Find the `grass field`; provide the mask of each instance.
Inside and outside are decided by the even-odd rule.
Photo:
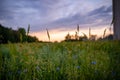
[[[0,80],[120,80],[120,42],[116,41],[103,41],[99,42],[99,41],[94,42],[90,41],[92,42],[87,41],[89,42],[72,42],[52,43],[24,43],[10,44],[12,43],[6,44],[1,44],[0,47]]]

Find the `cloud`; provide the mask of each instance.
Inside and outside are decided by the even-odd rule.
[[[88,27],[93,26],[106,25],[110,23],[112,15],[110,14],[112,11],[112,6],[106,7],[108,6],[102,6],[89,12],[85,15],[82,15],[80,12],[72,16],[64,17],[66,18],[61,18],[57,20],[52,22],[51,24],[53,24],[50,26],[57,26],[58,24],[58,28],[60,26],[66,26],[70,27],[72,25],[73,26],[74,24],[74,26],[78,24],[85,27],[85,25],[86,27],[90,26]],[[88,23],[88,26],[86,26],[87,25]]]
[[[89,13],[90,16],[95,15],[107,14],[111,12],[112,10],[112,6],[106,7],[107,6],[103,6],[99,8],[94,10]]]
[[[96,26],[99,25],[107,25],[108,24],[109,25],[112,18],[112,13],[111,15],[112,11],[112,5],[111,5],[107,7],[106,6],[102,6],[99,8],[94,10],[89,13],[88,12],[88,16],[92,16],[91,17],[90,19],[93,21],[96,21]],[[101,20],[101,21],[100,22],[100,20]]]
[[[31,24],[31,27],[32,31],[36,31],[44,29],[44,27],[46,27],[50,29],[59,28],[72,28],[76,25],[79,24],[83,27],[91,26],[104,25],[109,23],[111,18],[111,14],[108,13],[111,13],[111,0],[91,0],[93,1],[85,0],[75,0],[77,1],[69,0],[1,0],[0,7],[0,23],[4,24],[8,26],[13,26],[13,28],[16,28],[18,26],[27,28],[27,25],[30,24]]]

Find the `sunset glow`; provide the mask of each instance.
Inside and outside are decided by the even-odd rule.
[[[92,32],[90,33],[100,36],[102,35],[105,28],[109,28],[112,20],[112,0],[74,0],[76,1],[70,0],[28,0],[30,1],[26,0],[2,0],[0,4],[0,24],[4,25],[5,26],[16,30],[20,27],[25,28],[27,31],[28,24],[30,24],[30,33],[29,35],[35,36],[39,38],[39,40],[45,41],[49,41],[48,40],[46,32],[46,28],[49,30],[51,41],[59,41],[64,40],[64,38],[68,33],[68,32],[72,35],[76,34],[75,33],[77,24],[79,24],[80,28],[80,32],[79,35],[83,35],[80,33],[82,32],[88,35],[88,30],[89,26],[92,30]]]
[[[69,34],[74,36],[76,31],[76,29],[72,30],[61,31],[61,29],[56,29],[54,30],[49,30],[50,37],[52,42],[56,41],[61,42],[59,41],[65,40],[65,36],[69,33]],[[93,35],[97,35],[97,38],[102,37],[105,29],[107,29],[106,34],[106,35],[110,34],[109,27],[110,26],[105,26],[101,28],[100,26],[99,29],[94,27],[95,28],[91,28],[91,34]],[[40,41],[49,41],[47,34],[47,32],[45,31],[42,31],[38,32],[30,32],[31,37],[32,36],[36,36]],[[82,32],[86,34],[88,37],[89,33],[89,28],[85,29],[80,29],[79,36],[83,36]],[[111,35],[113,32],[114,31],[111,31]]]

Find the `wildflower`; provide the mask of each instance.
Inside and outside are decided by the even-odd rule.
[[[40,67],[38,66],[36,66],[36,70],[40,70]]]
[[[12,75],[13,73],[14,72],[10,71],[9,70],[8,75]]]
[[[24,69],[23,72],[25,73],[29,70],[26,69]]]
[[[57,67],[56,70],[59,71],[60,69],[61,68]]]
[[[105,73],[107,71],[104,70],[103,72]]]
[[[73,59],[76,59],[77,57],[77,55],[73,55]]]
[[[21,71],[19,70],[16,72],[19,74],[21,74]]]
[[[76,66],[77,69],[80,69],[80,66]]]
[[[117,72],[113,71],[111,72],[112,76],[115,76],[117,74],[115,73]]]
[[[96,63],[96,61],[92,61],[91,64],[95,65]]]
[[[98,70],[94,70],[96,71],[93,73],[98,74]]]

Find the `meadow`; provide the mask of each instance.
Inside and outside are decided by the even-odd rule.
[[[118,41],[84,41],[82,42],[71,42],[51,43],[18,43],[0,44],[0,80],[120,80],[120,42]]]

